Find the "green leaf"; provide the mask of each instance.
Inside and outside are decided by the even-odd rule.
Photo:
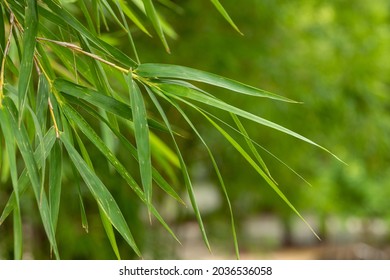
[[[243,135],[246,142],[248,146],[252,152],[258,162],[268,176],[277,184],[275,180],[272,177],[264,161],[258,152],[247,132],[245,128],[239,119],[236,114],[231,113],[231,115],[239,130],[242,135]]]
[[[73,83],[62,79],[56,79],[53,84],[55,88],[59,91],[78,98],[82,99],[95,106],[108,112],[112,113],[121,117],[128,120],[133,120],[133,116],[132,112],[131,107],[124,103],[112,97],[106,95],[94,90]],[[152,119],[148,119],[148,126],[155,129],[163,131],[167,131],[166,127],[158,122]]]
[[[137,151],[139,163],[142,184],[144,189],[145,196],[149,209],[152,202],[152,171],[151,156],[149,134],[149,128],[147,122],[147,117],[146,110],[143,98],[140,90],[137,84],[133,81],[130,73],[126,78],[128,85],[132,108],[134,121],[135,138],[137,147]]]
[[[149,88],[145,86],[145,88],[152,100],[163,119],[166,125],[169,130],[177,153],[179,157],[182,172],[187,192],[189,196],[191,203],[193,209],[204,241],[209,251],[211,251],[211,249],[206,232],[199,208],[196,200],[192,184],[186,164],[180,150],[173,133],[171,127],[170,123],[163,109],[157,99]],[[156,90],[156,93],[161,94],[160,92]]]
[[[210,0],[216,8],[225,19],[236,31],[242,35],[243,35],[241,31],[238,28],[229,15],[225,9],[219,1],[220,0]]]
[[[37,32],[38,32],[38,20],[37,5],[37,1],[33,0],[28,0],[27,3],[25,21],[24,25],[23,48],[23,53],[21,61],[19,81],[18,88],[20,120],[23,113],[29,85],[32,73],[33,65],[33,59],[35,48]]]
[[[14,137],[8,115],[4,107],[0,111],[0,127],[2,130],[5,141],[8,158],[9,169],[10,171],[12,184],[13,186],[13,191],[15,195],[15,209],[13,217],[14,233],[14,258],[18,260],[22,259],[23,250],[22,243],[23,245],[22,230],[22,223],[20,207],[18,175],[16,159],[16,154],[14,142]]]
[[[222,175],[220,171],[217,163],[212,152],[203,138],[196,128],[195,126],[190,119],[178,104],[172,100],[168,98],[165,99],[172,104],[180,113],[186,121],[190,126],[194,132],[198,137],[206,149],[212,162],[213,166],[218,178],[221,187],[226,199],[228,206],[230,216],[233,239],[236,255],[237,259],[239,259],[240,258],[238,242],[237,237],[233,212],[232,206],[230,200]]]
[[[37,97],[36,108],[35,110],[38,121],[41,125],[42,130],[41,134],[42,133],[48,129],[46,129],[47,115],[48,104],[49,88],[49,84],[46,78],[42,73],[39,77],[38,84]]]
[[[144,203],[146,200],[142,190],[135,181],[126,170],[115,157],[111,157],[112,154],[105,145],[88,124],[76,111],[70,108],[66,108],[65,111],[69,109],[68,115],[72,117],[76,122],[81,130],[101,151],[107,158],[110,162],[116,169],[121,176],[126,180],[129,185],[141,199]],[[129,142],[125,136],[124,136],[106,120],[95,111],[91,108],[84,106],[83,108],[90,114],[94,117],[101,121],[105,123],[120,141],[123,145],[126,150],[138,161],[138,156],[136,148]],[[174,199],[183,204],[184,204],[183,200],[179,196],[159,172],[158,170],[153,167],[152,174],[154,179],[158,186]]]
[[[141,254],[136,244],[129,228],[123,216],[123,215],[114,199],[106,187],[96,175],[89,167],[66,137],[65,133],[61,133],[60,138],[66,149],[73,163],[79,172],[90,191],[102,210],[107,216],[113,226],[115,227],[125,240],[138,256],[142,255]]]
[[[62,167],[62,162],[63,160],[61,147],[59,142],[56,141],[54,145],[49,159],[50,163],[49,168],[49,203],[51,212],[51,216],[54,229],[56,231],[59,212],[61,196],[61,189]]]
[[[8,113],[12,129],[21,154],[24,160],[35,196],[37,201],[38,207],[44,227],[46,234],[53,249],[55,254],[56,258],[59,258],[59,254],[55,237],[53,225],[51,220],[50,211],[47,199],[45,194],[41,192],[41,179],[38,172],[38,168],[32,150],[31,145],[28,138],[27,132],[23,124],[18,125],[17,118],[17,111],[15,106],[12,101],[8,97],[4,101]]]
[[[301,135],[282,126],[265,119],[243,110],[226,103],[220,100],[190,88],[184,87],[179,85],[169,84],[160,84],[159,86],[164,92],[170,96],[174,97],[181,97],[188,98],[225,111],[231,113],[233,113],[242,117],[287,134],[317,147],[325,151],[341,161],[338,157],[325,148],[316,143],[309,139]]]
[[[153,78],[171,78],[188,80],[200,82],[223,88],[240,93],[253,96],[262,97],[283,101],[288,102],[295,102],[295,101],[257,88],[214,74],[199,70],[183,66],[164,64],[147,63],[139,65],[135,72],[139,76]]]
[[[306,225],[319,240],[321,239],[310,225],[298,211],[274,182],[269,177],[256,163],[245,150],[241,147],[239,143],[234,140],[228,133],[215,122],[205,114],[202,110],[198,109],[199,112],[219,131],[231,144],[248,162],[264,179],[271,187],[277,194],[290,208]]]
[[[198,111],[200,113],[216,128],[243,157],[256,171],[268,184],[277,194],[290,208],[306,225],[319,240],[321,239],[310,225],[298,211],[288,199],[275,183],[262,169],[251,157],[233,137],[228,133],[220,126],[208,116],[208,114],[204,112],[204,110],[183,99],[179,98],[179,100]]]
[[[43,2],[47,4],[47,6],[54,12],[51,12],[46,9],[42,7],[39,7],[39,14],[54,23],[66,30],[67,30],[69,25],[83,36],[92,42],[94,46],[95,46],[105,53],[109,55],[117,61],[129,67],[134,67],[138,64],[130,58],[120,50],[103,41],[97,37],[91,32],[81,23],[72,15],[62,7],[50,0],[44,0]],[[64,24],[65,21],[68,24]]]
[[[153,0],[142,0],[145,8],[146,13],[148,17],[152,23],[157,33],[167,52],[170,53],[170,50],[164,34],[162,26],[159,17],[152,1]]]
[[[137,27],[149,36],[151,36],[149,32],[138,17],[137,16],[135,12],[122,0],[116,0],[119,5],[121,9],[132,22],[137,25]]]
[[[46,134],[43,140],[44,144],[44,154],[42,154],[42,150],[39,146],[35,151],[34,156],[38,169],[41,169],[40,163],[44,161],[49,155],[54,144],[56,140],[54,127],[52,127]],[[16,194],[17,193],[13,192],[10,197],[4,209],[0,218],[0,226],[13,210],[17,207],[16,203]],[[19,191],[18,193],[21,197],[30,185],[29,177],[28,173],[25,168],[19,178],[18,183]]]
[[[122,259],[121,258],[115,235],[115,233],[112,224],[111,224],[109,219],[105,213],[99,205],[99,212],[102,223],[112,248],[118,260]]]

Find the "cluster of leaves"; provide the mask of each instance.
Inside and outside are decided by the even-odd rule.
[[[238,257],[238,243],[235,233],[233,213],[222,177],[212,153],[193,122],[185,113],[191,108],[211,124],[243,157],[298,216],[302,217],[278,187],[257,150],[256,144],[248,135],[240,119],[246,119],[282,132],[326,150],[312,141],[284,127],[227,103],[196,86],[203,83],[226,89],[239,94],[292,102],[288,99],[217,75],[186,67],[166,64],[140,63],[131,32],[130,23],[149,35],[144,19],[149,20],[168,53],[168,44],[164,34],[172,34],[172,29],[156,10],[152,0],[114,1],[77,1],[78,6],[85,16],[86,26],[69,11],[63,1],[37,0],[15,1],[5,0],[1,2],[0,35],[1,58],[0,84],[1,170],[10,176],[13,191],[0,217],[0,225],[12,213],[14,222],[15,258],[22,259],[22,207],[20,198],[30,186],[33,191],[44,229],[55,257],[61,258],[55,238],[62,191],[62,173],[64,162],[70,160],[74,174],[79,174],[98,205],[102,222],[116,256],[120,258],[114,230],[120,234],[137,255],[142,256],[129,227],[115,199],[94,170],[94,163],[89,153],[89,145],[94,145],[144,204],[148,211],[150,220],[156,218],[176,240],[175,234],[155,207],[153,200],[153,188],[158,187],[180,203],[184,203],[164,174],[174,174],[174,169],[179,168],[206,246],[210,247],[185,160],[176,141],[182,135],[165,113],[164,106],[169,106],[177,110],[203,144],[211,160],[230,208],[231,224],[236,252]],[[113,21],[126,32],[133,52],[132,57],[100,38],[100,25],[109,21]],[[129,170],[121,163],[112,144],[116,140],[121,147],[138,162],[140,182],[135,179],[134,170]],[[239,136],[245,140],[246,146],[241,145],[226,129],[228,125],[211,113],[213,107],[232,115]],[[82,193],[79,185],[78,190],[83,227],[88,228]],[[233,27],[238,30],[218,0],[210,0]],[[156,136],[157,131],[171,136],[173,150]],[[170,6],[176,5],[169,1],[160,1]],[[25,163],[20,171],[20,159]],[[154,117],[150,110],[156,113],[161,117]]]

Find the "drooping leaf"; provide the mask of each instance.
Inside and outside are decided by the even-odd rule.
[[[170,50],[168,44],[166,40],[159,16],[155,8],[152,0],[142,0],[143,2],[146,13],[149,19],[152,23],[157,33],[167,52],[170,53]]]
[[[171,129],[170,123],[163,109],[157,99],[154,95],[151,89],[145,86],[146,91],[148,92],[152,100],[163,119],[167,127],[170,131],[171,137],[173,142],[180,161],[181,168],[183,177],[187,192],[189,196],[193,210],[194,210],[195,216],[198,222],[199,227],[205,244],[210,252],[211,249],[203,221],[195,196],[194,190],[192,184],[186,164],[182,155],[179,147],[175,139],[175,137]],[[159,93],[158,91],[155,92]]]
[[[179,98],[179,100],[198,111],[201,114],[221,133],[224,137],[243,157],[256,171],[267,183],[277,194],[290,208],[306,225],[320,241],[320,238],[308,222],[304,218],[291,202],[289,200],[275,183],[263,170],[252,158],[235,139],[220,126],[214,121],[201,109],[193,104],[189,102]]]
[[[137,246],[129,228],[124,218],[122,213],[114,199],[111,194],[103,183],[89,167],[69,141],[64,133],[60,133],[60,138],[70,157],[73,163],[79,172],[90,191],[97,202],[109,219],[112,225],[115,227],[125,240],[138,256],[142,255],[141,254]]]
[[[242,35],[243,35],[242,33],[231,18],[227,11],[225,9],[219,1],[220,0],[210,0],[216,8],[225,19],[236,31]]]
[[[223,88],[243,94],[274,99],[287,102],[295,102],[295,101],[248,85],[218,75],[195,69],[183,66],[164,64],[147,63],[139,65],[137,69],[135,69],[135,73],[143,77],[156,78],[170,78],[188,80],[200,82]]]
[[[206,142],[198,131],[193,123],[181,107],[174,101],[166,98],[180,113],[198,137],[206,149],[208,153],[219,181],[221,187],[226,199],[228,206],[230,216],[232,233],[233,237],[233,241],[235,249],[237,259],[240,258],[238,242],[237,237],[233,212],[232,206],[230,200],[223,178],[213,154]]]
[[[137,25],[137,27],[149,36],[151,36],[149,32],[146,28],[142,22],[137,16],[135,12],[131,9],[129,5],[127,5],[125,1],[121,0],[116,0],[119,5],[121,9],[132,22]]]
[[[53,146],[56,140],[54,127],[52,127],[46,134],[43,140],[45,148],[43,155],[40,147],[37,148],[34,154],[34,158],[37,163],[38,170],[41,168],[40,163],[46,159],[50,153]],[[16,207],[16,195],[14,191],[10,197],[0,217],[0,226],[9,215]],[[28,169],[24,169],[18,180],[19,196],[23,195],[29,186],[29,176],[27,170]]]
[[[27,3],[25,19],[24,27],[23,44],[23,52],[21,62],[18,88],[20,119],[23,113],[29,85],[32,73],[33,65],[33,58],[35,50],[36,38],[38,30],[38,22],[37,1],[33,0],[28,0]]]
[[[53,249],[55,254],[56,258],[59,258],[59,254],[57,244],[55,238],[54,230],[53,225],[51,221],[50,211],[47,199],[45,193],[41,193],[41,179],[39,175],[38,169],[27,134],[27,132],[23,124],[18,125],[18,120],[16,107],[10,99],[6,98],[4,103],[8,113],[12,129],[21,154],[24,160],[35,196],[37,201],[38,207],[44,227],[46,234]]]
[[[242,117],[287,134],[317,147],[325,151],[341,161],[337,156],[332,153],[327,149],[323,147],[311,140],[303,136],[280,125],[265,119],[246,111],[226,103],[218,99],[205,94],[196,90],[178,85],[168,84],[160,84],[159,86],[164,92],[170,96],[174,97],[182,97],[197,101],[213,107],[215,107],[230,113],[233,113]]]
[[[148,208],[149,208],[152,203],[152,172],[151,155],[149,135],[149,128],[147,122],[147,115],[144,101],[140,90],[137,84],[133,81],[130,73],[126,78],[128,85],[130,98],[134,121],[135,139],[136,141],[140,172],[142,184],[143,187]]]
[[[49,203],[51,212],[51,216],[54,229],[56,232],[57,225],[60,206],[61,197],[62,163],[63,160],[61,147],[59,142],[57,141],[54,145],[49,159],[50,163],[49,168]]]
[[[121,117],[128,120],[133,120],[133,116],[132,111],[130,106],[112,97],[103,94],[91,89],[73,83],[62,79],[56,79],[53,84],[55,88],[59,91],[75,97],[80,98],[97,107]],[[148,119],[148,125],[149,127],[164,131],[167,131],[166,127],[158,122],[152,119]]]
[[[22,223],[20,205],[19,192],[18,175],[16,159],[16,153],[14,143],[14,137],[8,115],[4,107],[0,109],[0,127],[4,137],[6,146],[7,154],[7,161],[9,165],[9,170],[11,175],[11,179],[13,187],[13,192],[15,195],[15,207],[13,216],[14,234],[14,259],[18,260],[22,259],[23,249],[22,243],[23,245]]]
[[[81,23],[72,15],[65,9],[54,2],[50,0],[43,0],[52,11],[51,12],[44,8],[40,6],[39,9],[39,14],[47,19],[67,30],[67,24],[69,25],[89,40],[98,48],[104,52],[109,55],[118,62],[122,63],[128,67],[134,67],[138,64],[121,51],[118,49],[103,41],[97,37],[92,33]]]

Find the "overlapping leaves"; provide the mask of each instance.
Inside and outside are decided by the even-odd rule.
[[[137,255],[141,257],[141,252],[127,222],[128,217],[110,191],[112,187],[104,183],[93,167],[100,163],[94,162],[90,155],[90,147],[94,146],[148,210],[150,221],[154,218],[179,242],[175,234],[156,208],[153,194],[156,186],[180,204],[185,204],[178,194],[178,185],[174,175],[180,168],[183,183],[206,245],[211,250],[205,227],[195,194],[189,170],[177,140],[181,135],[165,110],[162,103],[175,109],[203,144],[210,158],[229,208],[232,233],[237,258],[239,254],[234,217],[227,187],[212,151],[196,127],[197,123],[188,116],[187,109],[194,110],[215,128],[298,216],[304,219],[278,187],[241,121],[245,119],[284,133],[328,151],[309,139],[277,124],[232,105],[196,87],[191,82],[204,83],[225,89],[231,93],[288,102],[295,102],[284,97],[214,74],[182,66],[163,64],[140,64],[128,20],[149,36],[148,28],[139,12],[150,22],[165,48],[169,53],[169,46],[165,35],[173,35],[170,27],[158,12],[153,0],[123,0],[80,2],[80,9],[84,12],[87,24],[83,24],[58,1],[45,0],[40,2],[26,0],[27,8],[17,1],[2,1],[0,36],[2,62],[1,75],[7,83],[1,83],[0,117],[2,137],[0,143],[4,142],[13,191],[0,217],[0,226],[12,212],[14,218],[15,258],[22,258],[22,207],[20,199],[30,185],[34,194],[44,229],[55,257],[60,259],[60,254],[55,236],[61,207],[62,187],[62,176],[65,162],[71,163],[73,172],[83,180],[77,189],[83,228],[88,229],[82,193],[79,189],[86,187],[97,205],[104,228],[117,258],[121,258],[116,240],[115,229]],[[100,38],[100,26],[106,22],[108,16],[122,29],[126,31],[134,58]],[[224,128],[226,124],[211,113],[213,109],[218,109],[232,117],[241,137],[245,139],[246,146],[242,145]],[[113,144],[116,140],[138,167],[138,171],[130,170],[120,160]],[[239,30],[219,1],[210,0],[213,4],[234,29]],[[16,67],[17,57],[9,55],[6,47],[12,40],[14,52],[20,54],[20,68]],[[18,29],[6,39],[4,23]],[[167,144],[158,139],[156,133],[164,133],[170,137],[171,143]],[[17,159],[24,163],[24,169],[20,174]],[[30,81],[37,76],[38,88]],[[10,73],[17,77],[16,81],[4,73]],[[139,183],[135,178],[137,174],[141,178]],[[21,156],[19,160],[17,149]]]

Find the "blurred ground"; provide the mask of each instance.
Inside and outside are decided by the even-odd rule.
[[[371,223],[371,228],[367,229],[363,227],[364,222],[356,218],[350,218],[343,221],[336,222],[335,218],[329,219],[328,223],[330,226],[326,242],[317,240],[311,232],[298,219],[294,223],[292,234],[292,245],[287,247],[282,244],[283,230],[277,217],[269,216],[254,218],[245,221],[244,238],[240,240],[241,259],[297,260],[324,259],[344,260],[342,259],[357,260],[361,259],[371,260],[390,259],[390,248],[389,244],[386,240],[387,232],[387,228],[378,221]],[[217,242],[211,242],[212,248],[212,254],[208,251],[203,242],[198,226],[195,222],[189,222],[180,226],[179,234],[182,238],[182,242],[183,246],[178,246],[176,253],[179,259],[235,259],[232,242],[230,244],[226,241],[219,244],[228,244],[229,247],[221,247]],[[370,232],[367,238],[367,230]],[[312,223],[315,220],[311,218]],[[213,243],[217,243],[215,247]]]

